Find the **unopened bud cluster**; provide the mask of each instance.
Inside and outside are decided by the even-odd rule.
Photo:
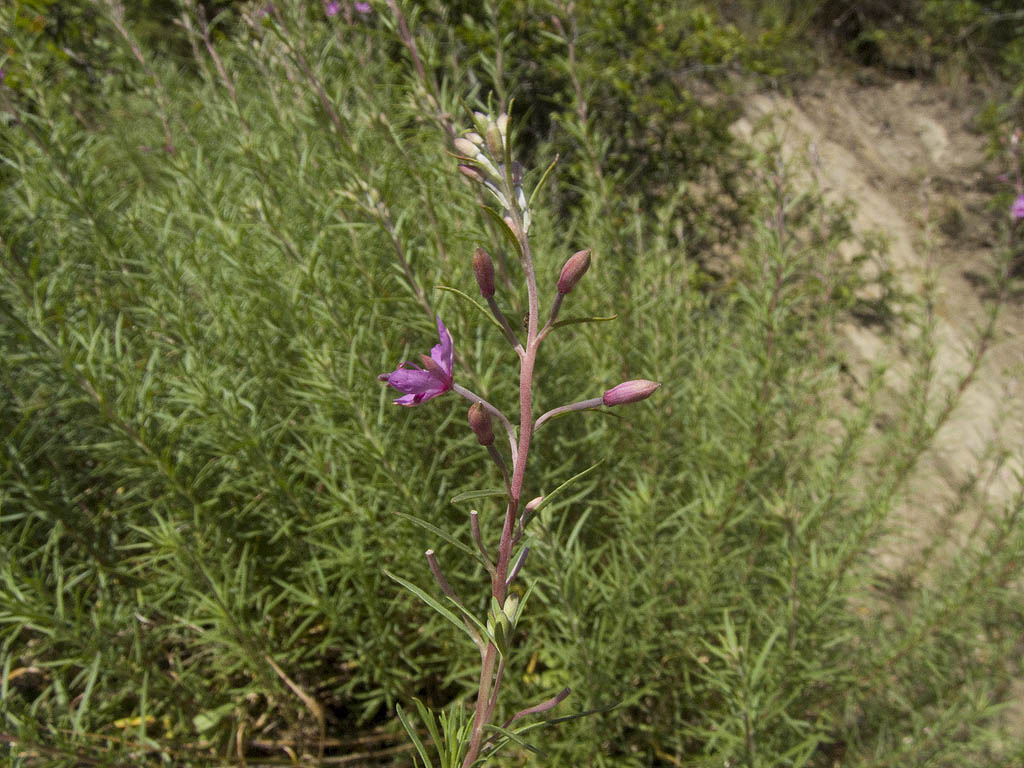
[[[522,187],[523,169],[519,163],[510,161],[507,156],[508,136],[508,115],[503,113],[494,119],[480,112],[474,112],[475,129],[454,140],[454,148],[460,160],[459,171],[468,179],[485,187],[501,206],[502,218],[508,220],[514,205],[521,216],[523,233],[529,232],[531,218],[527,201]]]
[[[529,218],[528,206],[522,187],[523,174],[521,166],[511,160],[507,144],[508,117],[503,113],[495,119],[477,111],[474,115],[475,129],[454,140],[454,146],[460,160],[459,171],[467,178],[484,186],[502,205],[502,217],[517,240],[525,241]],[[473,272],[480,292],[505,332],[506,337],[521,354],[535,354],[535,347],[553,328],[561,324],[557,320],[564,298],[572,292],[591,268],[592,249],[578,250],[565,261],[558,276],[549,320],[533,343],[534,348],[521,344],[495,301],[495,266],[487,251],[477,246],[472,259]],[[661,386],[658,382],[640,379],[627,381],[605,391],[601,397],[583,400],[551,410],[536,421],[537,426],[552,418],[569,412],[636,403],[646,399]],[[491,415],[478,401],[469,410],[469,423],[480,444],[492,450],[494,439]],[[529,282],[535,280],[529,256],[522,252]],[[520,217],[511,216],[517,211],[509,209],[511,204],[517,207]],[[523,228],[517,231],[517,224]]]

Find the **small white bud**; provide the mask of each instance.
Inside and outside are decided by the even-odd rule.
[[[474,160],[480,153],[479,148],[472,142],[462,137],[454,139],[454,146],[457,152],[466,157]]]

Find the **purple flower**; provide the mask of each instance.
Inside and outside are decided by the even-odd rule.
[[[1024,193],[1015,199],[1011,207],[1011,215],[1016,219],[1024,219]]]
[[[430,355],[421,355],[424,368],[404,361],[394,372],[381,374],[378,378],[405,395],[396,399],[393,403],[404,406],[414,406],[445,393],[453,388],[453,345],[451,336],[439,316],[436,321],[441,344],[433,346]]]
[[[340,9],[340,2],[337,0],[330,0],[329,2],[325,2],[324,5],[325,12],[328,17],[332,17],[336,16]]]
[[[354,2],[354,9],[359,13],[363,15],[369,14],[371,11],[371,6],[369,2]]]

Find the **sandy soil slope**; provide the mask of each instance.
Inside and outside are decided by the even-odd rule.
[[[747,116],[736,125],[737,133],[749,135],[756,120],[770,115],[788,153],[817,153],[819,178],[828,196],[856,201],[855,229],[860,232],[879,231],[890,237],[890,259],[905,289],[920,292],[928,269],[936,276],[937,370],[940,382],[952,388],[968,366],[967,350],[974,346],[988,296],[980,276],[992,274],[993,250],[1005,246],[1005,235],[989,206],[1001,168],[984,160],[985,138],[970,129],[978,103],[956,102],[950,92],[932,84],[903,80],[864,84],[833,73],[824,73],[799,86],[795,96],[758,94],[749,98]],[[902,532],[878,555],[882,568],[895,568],[921,554],[930,541],[961,543],[975,531],[983,505],[1005,506],[1019,492],[1024,461],[1024,306],[1019,283],[1000,313],[995,342],[986,353],[975,378],[910,481],[904,502],[893,524]],[[871,328],[849,323],[844,329],[852,375],[862,384],[876,359],[891,362],[887,381],[895,391],[904,388],[909,364],[890,340]],[[1020,683],[1018,705],[1010,718],[1024,724],[1024,685]],[[973,503],[957,504],[966,497]]]

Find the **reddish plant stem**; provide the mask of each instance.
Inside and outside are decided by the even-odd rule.
[[[500,540],[496,565],[492,578],[492,598],[503,606],[507,595],[506,581],[512,556],[514,525],[519,508],[531,440],[535,426],[532,414],[532,389],[536,356],[542,338],[539,332],[539,303],[531,250],[520,211],[514,207],[510,213],[520,246],[522,266],[526,277],[529,308],[527,340],[521,356],[520,381],[520,431],[505,517]],[[483,746],[484,728],[493,718],[504,670],[504,660],[495,667],[499,654],[493,643],[489,643],[482,651],[482,667],[469,747],[461,768],[469,768],[477,759]],[[514,199],[510,180],[506,176],[505,183],[507,199]]]

